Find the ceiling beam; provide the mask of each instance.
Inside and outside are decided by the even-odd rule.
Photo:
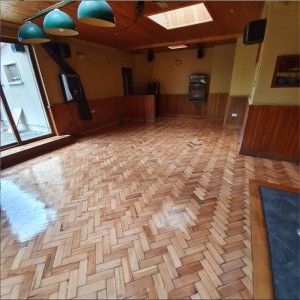
[[[167,42],[151,44],[142,45],[123,49],[121,50],[128,51],[132,51],[148,49],[159,48],[178,45],[181,44],[189,45],[194,44],[200,44],[214,42],[231,40],[235,40],[243,34],[238,33],[236,34],[232,34],[222,35],[212,36],[200,38],[183,40],[179,40],[175,42]]]

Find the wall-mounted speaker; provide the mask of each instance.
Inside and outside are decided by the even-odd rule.
[[[199,48],[197,51],[197,58],[199,59],[203,58],[203,49]]]
[[[263,41],[265,33],[266,23],[267,20],[265,19],[259,19],[261,20],[252,21],[248,23],[245,27],[244,31],[243,42],[245,45],[249,45],[259,43]]]
[[[154,53],[151,51],[149,51],[147,56],[148,62],[152,62],[154,59]]]
[[[52,48],[56,56],[60,58],[70,58],[71,56],[71,50],[68,44],[66,43],[62,43],[56,42],[51,44],[52,46]]]

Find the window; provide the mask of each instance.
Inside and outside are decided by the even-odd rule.
[[[10,85],[17,84],[22,84],[22,82],[21,78],[17,64],[18,63],[13,63],[9,64],[3,65],[8,82]]]
[[[208,11],[203,3],[200,3],[182,8],[169,11],[149,16],[150,19],[167,29],[173,29],[188,26],[194,25],[207,22],[213,21],[213,20]]]

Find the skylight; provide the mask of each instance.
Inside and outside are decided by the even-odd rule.
[[[197,24],[209,22],[213,20],[205,6],[204,3],[193,5],[182,8],[169,11],[149,16],[147,17],[167,29],[172,29],[189,26],[195,25]]]

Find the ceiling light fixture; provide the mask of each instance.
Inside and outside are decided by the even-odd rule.
[[[21,43],[28,43],[32,44],[37,43],[42,43],[49,42],[50,40],[47,36],[43,29],[37,25],[29,21],[27,22],[21,26],[18,32],[18,38]]]
[[[44,19],[43,25],[44,27],[44,31],[49,34],[55,35],[66,36],[74,36],[79,34],[75,23],[73,19],[67,14],[63,12],[56,8],[52,11],[48,13]]]
[[[45,32],[52,35],[69,36],[79,35],[74,20],[69,15],[59,10],[61,8],[77,1],[64,0],[62,1],[42,10],[28,18],[24,20],[26,23],[20,27],[18,34],[19,42],[32,44],[37,43],[42,43],[50,41]],[[105,27],[113,27],[116,23],[114,14],[109,4],[105,1],[99,0],[91,1],[83,0],[78,8],[78,21],[91,25]],[[46,15],[43,23],[44,27],[44,30],[35,24],[27,21],[31,21],[45,15]]]
[[[187,48],[187,45],[182,45],[184,44],[180,45],[168,46],[169,49],[173,50],[178,49]]]
[[[96,26],[107,27],[114,27],[116,24],[115,17],[113,12],[110,6],[107,2],[97,0],[99,1],[82,1],[78,8],[78,20],[83,23]]]

